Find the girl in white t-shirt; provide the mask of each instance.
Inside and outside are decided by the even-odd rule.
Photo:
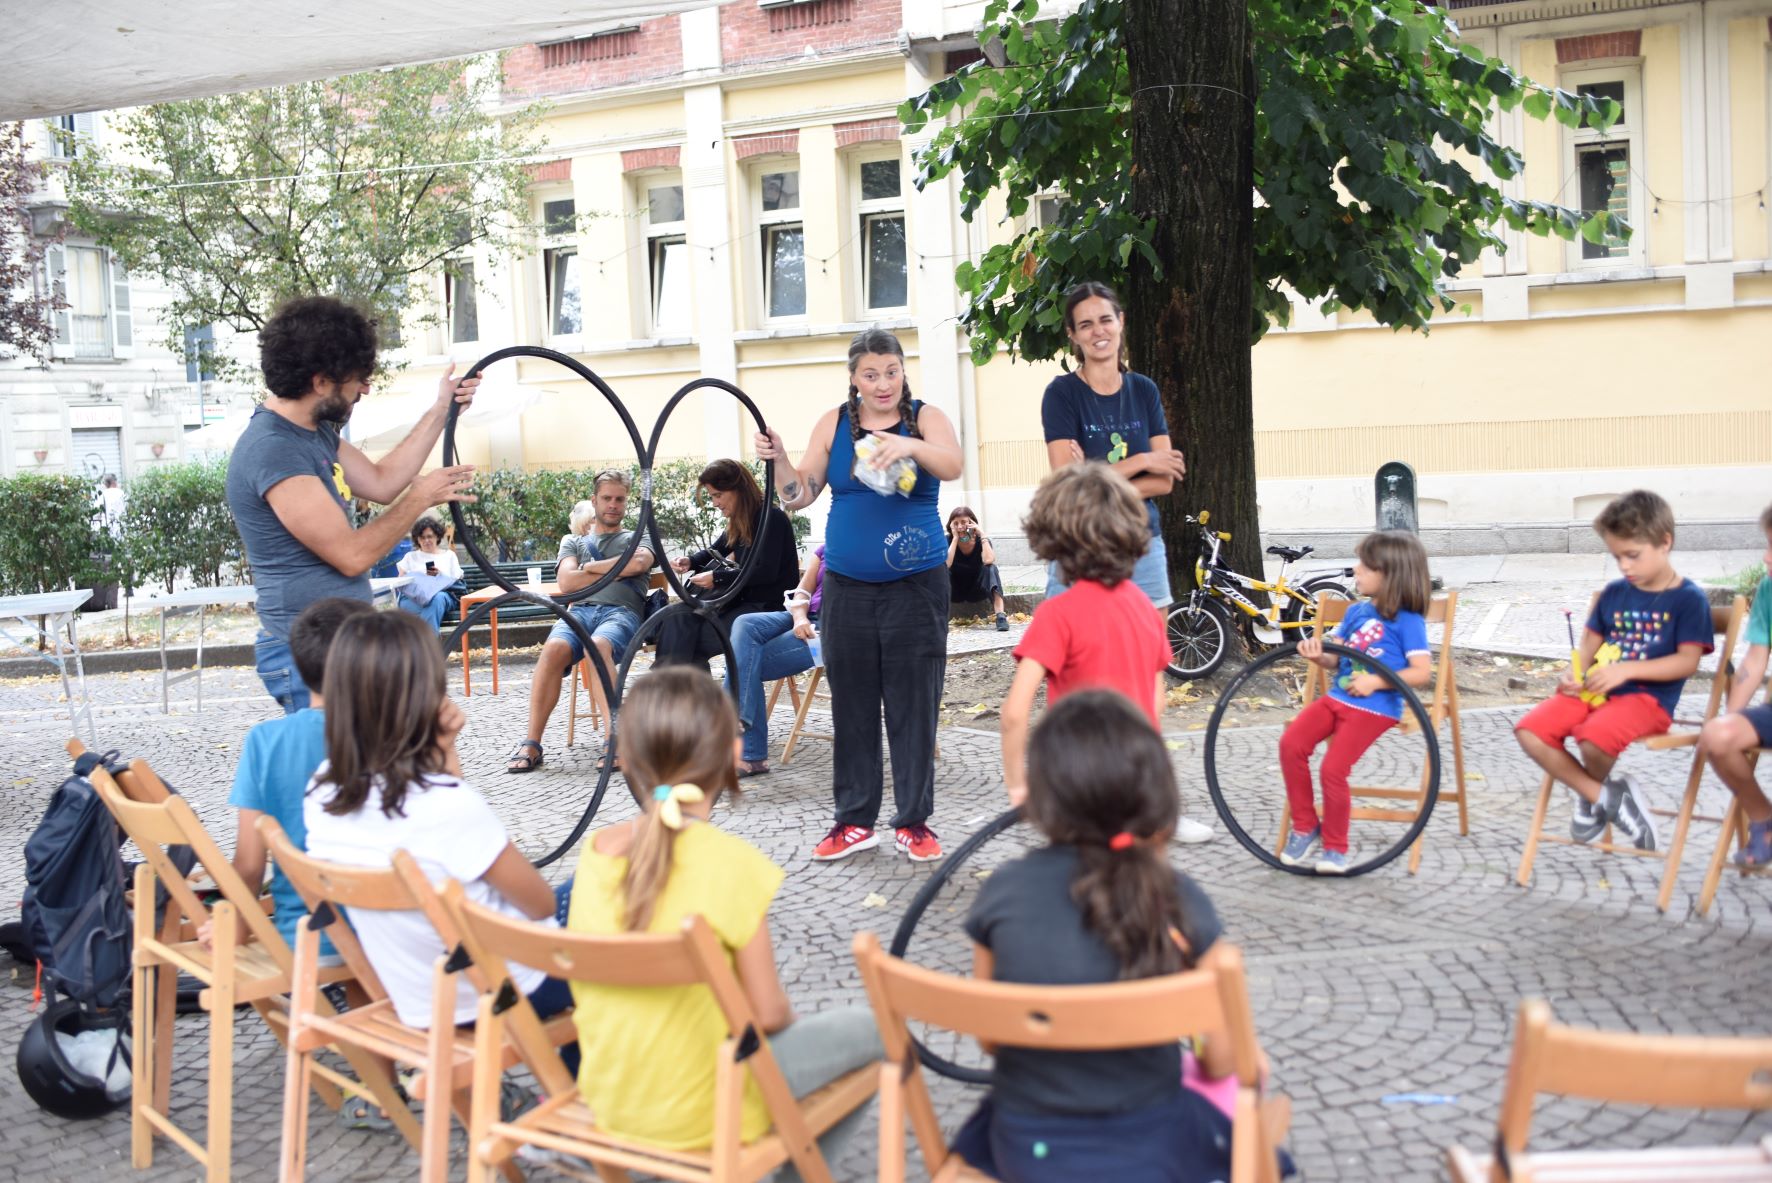
[[[434,883],[457,878],[471,900],[521,918],[555,924],[570,885],[557,894],[510,841],[497,815],[477,791],[462,781],[456,739],[466,718],[445,693],[445,664],[435,636],[417,617],[397,611],[356,616],[340,627],[329,653],[325,681],[327,761],[316,771],[303,801],[308,853],[320,860],[354,866],[387,867],[395,850],[406,849]],[[421,912],[358,912],[349,918],[402,1023],[422,1029],[431,1025],[431,973],[436,959],[447,952],[438,933]],[[512,977],[545,1019],[571,1005],[567,984],[528,967],[512,966]],[[478,998],[465,979],[458,988],[454,1023],[473,1023]],[[576,1072],[575,1047],[567,1063]]]

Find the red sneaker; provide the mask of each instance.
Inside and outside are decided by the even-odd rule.
[[[918,824],[913,826],[899,828],[896,832],[896,848],[903,852],[913,861],[932,861],[943,857],[943,851],[935,833],[925,825]]]
[[[879,839],[874,830],[863,827],[839,824],[834,825],[824,838],[815,848],[811,858],[816,861],[832,861],[841,859],[857,852],[878,847]]]

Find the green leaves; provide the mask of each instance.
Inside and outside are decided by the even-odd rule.
[[[1493,139],[1486,128],[1492,112],[1522,106],[1530,116],[1605,130],[1620,116],[1615,102],[1539,86],[1458,40],[1445,13],[1412,0],[1249,0],[1256,88],[1254,286],[1258,336],[1290,313],[1286,290],[1371,312],[1386,324],[1420,329],[1452,305],[1437,286],[1476,263],[1485,249],[1504,250],[1499,224],[1536,234],[1627,236],[1621,220],[1506,197],[1497,185],[1525,167],[1519,152]],[[1158,211],[1133,209],[1129,179],[1134,168],[1178,167],[1176,161],[1139,159],[1133,145],[1120,0],[1089,0],[1059,23],[1037,21],[1033,0],[992,0],[984,14],[984,37],[1002,42],[1009,62],[1001,70],[974,63],[904,106],[905,115],[945,125],[917,160],[921,181],[959,173],[963,216],[973,218],[995,192],[1018,219],[1045,193],[1065,193],[1063,213],[1054,226],[1013,225],[1011,237],[955,271],[974,359],[982,364],[1004,347],[1033,359],[1057,356],[1065,347],[1055,303],[1063,289],[1084,278],[1122,284],[1134,268],[1164,269],[1152,244]],[[1139,103],[1187,100],[1139,95]]]

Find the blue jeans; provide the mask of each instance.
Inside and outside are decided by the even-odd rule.
[[[427,620],[435,630],[440,631],[442,621],[449,609],[451,600],[448,594],[439,591],[427,602],[422,604],[403,596],[397,600],[398,608]]]
[[[769,744],[764,683],[804,672],[813,666],[809,644],[792,633],[793,618],[787,611],[746,613],[735,618],[729,631],[738,679],[739,715],[744,730],[742,757],[748,764],[767,760]],[[730,691],[734,671],[728,671],[727,684]]]
[[[1175,602],[1169,584],[1166,545],[1160,535],[1152,535],[1145,553],[1137,562],[1132,573],[1132,582],[1144,592],[1155,607],[1164,608]],[[1049,599],[1063,592],[1069,586],[1062,582],[1058,565],[1055,561],[1049,564],[1046,595]]]
[[[256,670],[266,690],[288,714],[293,714],[310,706],[310,693],[294,664],[292,654],[287,640],[277,638],[260,629],[255,640],[255,662]]]

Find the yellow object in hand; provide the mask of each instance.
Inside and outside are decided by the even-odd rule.
[[[1589,671],[1583,671],[1581,667],[1581,655],[1579,649],[1572,651],[1572,669],[1575,681],[1579,684],[1584,682],[1586,673],[1619,660],[1622,656],[1622,649],[1615,642],[1607,642],[1597,651]],[[1582,701],[1593,707],[1602,706],[1608,700],[1605,694],[1582,689],[1578,693]]]

